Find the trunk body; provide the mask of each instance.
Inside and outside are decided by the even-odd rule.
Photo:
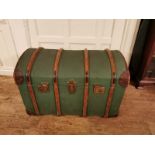
[[[61,115],[83,115],[83,105],[85,86],[85,64],[84,66],[85,59],[84,54],[84,50],[62,50],[58,66],[58,71],[57,78],[60,103]],[[86,111],[88,116],[98,115],[99,116],[104,116],[106,112],[107,102],[111,85],[112,76],[111,63],[107,53],[103,50],[88,50],[89,75],[88,76],[88,97]],[[41,49],[34,62],[32,67],[30,80],[31,79],[32,88],[34,93],[38,108],[39,114],[52,114],[57,115],[57,110],[56,97],[54,91],[54,86],[55,74],[53,70],[56,57],[57,53],[57,49]],[[125,59],[119,51],[112,50],[111,52],[115,63],[116,72],[114,81],[115,85],[111,98],[108,114],[109,117],[116,116],[118,112],[127,84],[129,80],[129,75],[126,64]],[[26,50],[20,58],[16,66],[14,73],[14,77],[17,84],[25,106],[27,112],[31,114],[36,114],[32,101],[28,87],[27,80],[27,66],[33,53],[37,49],[31,48]]]

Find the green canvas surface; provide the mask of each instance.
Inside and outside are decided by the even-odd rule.
[[[84,50],[63,50],[62,53],[59,64],[58,77],[58,82],[60,97],[60,102],[61,110],[63,115],[77,115],[82,116],[83,103],[84,87],[85,74],[84,71]],[[105,112],[106,104],[107,99],[110,87],[111,77],[111,68],[109,59],[107,53],[103,50],[88,50],[89,56],[89,91],[88,102],[87,115],[91,116],[95,115],[99,116],[103,116]],[[53,85],[54,84],[53,79],[54,78],[53,71],[54,60],[55,60],[57,49],[43,49],[39,54],[34,63],[32,69],[31,76],[32,86],[35,94],[39,109],[40,114],[52,114],[56,115],[56,106]],[[116,71],[117,69],[116,78],[116,85],[114,93],[112,100],[110,111],[110,116],[117,116],[121,102],[124,95],[125,88],[119,85],[118,81],[120,76],[126,69],[125,63],[122,54],[118,51],[113,50],[112,52],[116,65]],[[26,50],[19,60],[17,64],[16,69],[22,70],[24,77],[24,83],[18,86],[21,95],[26,109],[34,114],[34,110],[27,86],[26,81],[26,67],[30,58],[30,57],[35,49],[31,48]],[[49,91],[45,93],[40,92],[38,89],[38,85],[46,81],[49,85]],[[93,89],[94,85],[104,86],[105,88],[104,94],[94,94]],[[72,94],[68,92],[68,82],[73,80],[76,84],[76,92]]]

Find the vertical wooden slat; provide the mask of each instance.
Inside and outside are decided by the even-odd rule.
[[[104,117],[108,117],[109,115],[109,113],[110,109],[113,96],[115,88],[115,82],[116,78],[115,80],[116,72],[116,67],[114,59],[112,53],[109,49],[106,49],[106,52],[108,56],[110,62],[111,68],[111,85],[109,91],[108,98],[107,96],[106,108],[105,112]]]
[[[85,63],[84,61],[85,71],[85,83],[84,92],[83,107],[83,116],[86,116],[87,114],[87,110],[88,100],[88,96],[89,90],[88,92],[89,88],[88,89],[89,82],[88,84],[89,80],[89,62],[88,55],[88,51],[86,48],[84,51],[84,59]]]
[[[60,58],[61,57],[62,49],[59,49],[57,52],[56,58],[55,59],[53,71],[54,71],[54,87],[55,101],[56,102],[57,114],[58,116],[61,115],[60,99],[58,84],[58,70]]]
[[[26,77],[27,85],[31,99],[34,109],[36,114],[39,114],[39,110],[37,101],[35,95],[32,85],[31,78],[31,73],[33,65],[39,53],[43,48],[37,48],[32,54],[29,61],[27,65],[27,70]]]

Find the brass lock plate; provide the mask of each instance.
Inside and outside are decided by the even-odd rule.
[[[76,90],[77,86],[75,81],[71,80],[72,81],[69,81],[67,85],[68,85],[68,90],[70,94],[72,94],[76,92]]]
[[[49,91],[49,83],[48,82],[44,82],[38,85],[38,90],[43,93],[45,93]]]
[[[104,94],[105,90],[105,87],[102,85],[95,85],[94,84],[93,89],[94,94]]]

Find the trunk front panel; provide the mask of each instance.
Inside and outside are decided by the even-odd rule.
[[[83,51],[70,51],[65,50],[64,52],[63,50],[60,60],[58,78],[59,89],[60,95],[60,99],[62,114],[75,115],[82,115],[83,100],[84,88],[84,55]],[[74,81],[76,85],[76,89],[75,93],[70,93],[68,90],[68,82],[70,81]]]
[[[105,107],[106,105],[106,101],[108,94],[110,86],[111,74],[111,69],[109,60],[107,54],[103,51],[89,51],[89,59],[90,63],[89,76],[89,90],[88,107],[88,115],[96,115],[103,116],[104,114]],[[105,89],[103,94],[95,94],[93,90],[94,85],[99,85],[104,87]]]
[[[85,82],[84,61],[84,50],[73,51],[69,50],[63,50],[60,59],[58,70],[58,84],[60,96],[60,103],[62,114],[71,115],[82,115],[83,108],[84,86]],[[109,89],[111,85],[111,67],[109,59],[107,54],[103,51],[92,50],[88,50],[89,54],[89,91],[87,113],[89,115],[94,115],[103,116],[105,112],[106,103],[109,92]],[[56,55],[57,50],[49,49],[43,49],[39,54],[34,63],[31,74],[31,78],[32,84],[38,105],[40,114],[56,114],[56,106],[54,93],[53,82],[54,75],[53,74],[53,67]],[[125,62],[120,52],[116,51],[112,51],[116,66],[116,83],[111,105],[109,116],[113,116],[117,115],[120,104],[125,91],[125,87],[120,86],[119,82],[119,78],[122,72],[126,70]],[[30,48],[26,51],[19,60],[16,68],[23,71],[24,79],[24,83],[18,86],[25,105],[26,109],[32,113],[34,113],[33,107],[27,86],[26,79],[26,68],[30,58],[35,49]],[[38,88],[41,83],[49,83],[49,91],[45,92],[41,92]],[[74,81],[76,86],[76,90],[74,93],[70,93],[68,89],[68,84],[70,81]],[[104,87],[104,93],[95,94],[93,89],[95,85],[98,85]]]
[[[31,78],[33,87],[37,101],[39,108],[40,114],[56,114],[55,98],[54,94],[53,81],[54,74],[53,76],[53,67],[54,61],[56,54],[57,50],[45,49],[43,49],[39,54],[35,62],[34,62],[31,74]],[[43,83],[47,83],[49,85],[49,89],[47,92],[43,92],[39,91],[38,87]]]
[[[18,85],[18,87],[20,91],[21,97],[22,95],[23,102],[25,106],[26,109],[31,112],[34,113],[34,109],[32,104],[29,92],[27,87],[26,80],[26,67],[30,58],[32,54],[35,49],[34,49],[30,48],[32,49],[27,49],[20,58],[17,64],[16,69],[18,69],[22,71],[24,77],[24,81],[22,85]]]
[[[125,92],[125,87],[124,87],[119,84],[119,80],[120,76],[123,72],[124,71],[128,70],[127,69],[125,64],[125,60],[122,55],[119,51],[113,51],[113,54],[115,61],[117,73],[116,74],[116,83],[114,93],[112,100],[111,106],[109,114],[109,116],[114,116],[118,115],[118,111],[123,97]]]

